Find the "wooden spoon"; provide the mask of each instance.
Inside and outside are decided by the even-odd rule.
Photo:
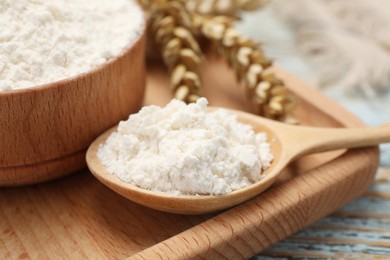
[[[104,184],[116,192],[133,201],[151,208],[173,213],[188,214],[198,214],[207,213],[231,207],[256,196],[268,188],[276,179],[289,162],[300,156],[312,153],[329,151],[344,148],[351,148],[371,146],[386,142],[390,142],[390,123],[385,126],[369,128],[354,128],[350,129],[336,128],[321,128],[289,125],[262,118],[248,113],[227,109],[231,113],[236,114],[239,121],[253,126],[255,132],[266,132],[270,143],[272,152],[274,159],[270,168],[265,172],[265,176],[259,181],[245,188],[222,195],[201,195],[197,196],[189,195],[176,196],[163,193],[150,191],[122,181],[115,176],[109,173],[97,157],[98,148],[117,127],[112,128],[96,139],[90,146],[87,152],[86,158],[88,166],[92,173]]]

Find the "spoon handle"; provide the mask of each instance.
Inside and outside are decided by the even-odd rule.
[[[306,154],[335,150],[345,148],[351,148],[364,147],[378,145],[382,143],[390,142],[390,122],[378,127],[354,128],[325,128],[303,127],[297,127],[288,133],[285,140],[290,142],[292,146],[296,147],[294,153],[290,156],[295,157]]]

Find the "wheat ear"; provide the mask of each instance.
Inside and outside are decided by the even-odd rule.
[[[214,15],[222,15],[234,17],[238,17],[241,11],[253,11],[258,9],[265,5],[266,2],[269,2],[266,0],[187,0],[186,7],[193,12],[201,14]]]
[[[149,9],[149,26],[148,31],[153,45],[157,46],[161,54],[162,58],[170,73],[171,77],[171,87],[175,98],[188,102],[195,102],[200,96],[201,83],[198,68],[203,56],[199,45],[192,32],[192,23],[191,16],[185,5],[185,1],[144,1],[143,5]]]
[[[256,104],[257,113],[269,118],[289,123],[296,123],[296,120],[288,115],[295,104],[291,94],[284,84],[284,82],[275,75],[271,70],[272,61],[267,58],[259,45],[252,40],[242,36],[234,29],[233,24],[234,20],[229,17],[225,16],[207,17],[198,15],[195,19],[199,30],[203,36],[215,43],[218,51],[221,55],[225,57],[229,65],[235,72],[239,81],[244,82],[246,87],[248,98]]]

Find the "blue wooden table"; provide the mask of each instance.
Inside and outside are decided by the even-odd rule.
[[[330,215],[318,221],[304,230],[274,245],[260,255],[252,258],[255,259],[297,259],[301,258],[308,259],[390,259],[390,168],[382,168],[378,172],[374,185],[364,195]]]

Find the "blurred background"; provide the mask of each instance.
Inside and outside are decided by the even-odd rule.
[[[390,122],[390,1],[384,0],[296,0],[292,1],[280,0],[269,0],[261,9],[251,12],[242,12],[242,19],[237,25],[237,29],[244,34],[261,42],[267,55],[274,59],[274,63],[299,77],[340,103],[369,125],[379,125],[386,122]],[[390,166],[390,145],[382,145],[381,166]]]
[[[384,0],[270,0],[264,7],[256,11],[243,13],[242,20],[236,25],[239,31],[261,42],[268,56],[274,58],[274,63],[299,77],[328,96],[336,100],[367,124],[373,126],[379,125],[390,121],[390,1]],[[321,259],[325,258],[350,259],[360,255],[359,259],[389,259],[388,237],[390,230],[390,198],[388,194],[390,183],[390,144],[381,145],[381,167],[378,172],[375,184],[361,197],[340,209],[333,214],[318,221],[304,230],[274,245],[266,251],[251,259]]]

